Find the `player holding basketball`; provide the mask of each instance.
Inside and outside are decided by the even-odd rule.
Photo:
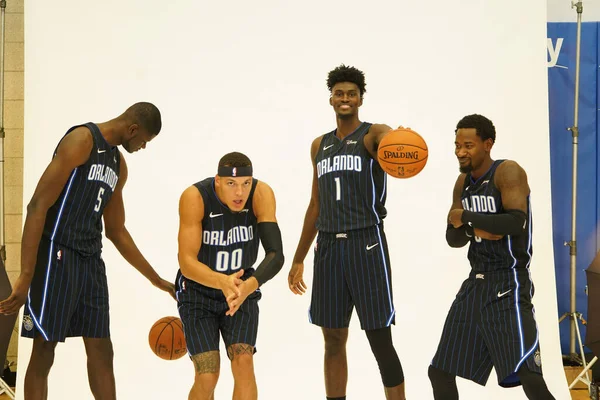
[[[95,399],[116,399],[116,394],[113,367],[113,350],[110,338],[108,289],[104,263],[101,257],[103,216],[107,236],[125,259],[156,286],[174,296],[174,285],[160,278],[138,249],[126,228],[122,191],[127,179],[127,166],[124,158],[118,149],[119,144],[130,153],[142,149],[160,132],[162,123],[159,110],[151,103],[136,103],[115,119],[99,124],[89,123],[72,127],[62,138],[49,165],[44,172],[28,205],[22,240],[22,268],[10,297],[0,304],[0,314],[16,314],[25,302],[22,336],[34,338],[31,357],[25,378],[24,393],[26,400],[46,399],[48,394],[48,375],[52,366],[57,342],[64,342],[66,337],[82,336],[87,354],[89,382]]]
[[[314,256],[314,277],[309,315],[311,323],[322,327],[325,345],[324,363],[325,367],[325,383],[327,399],[345,399],[347,379],[346,345],[351,314],[355,305],[361,325],[366,334],[379,367],[387,399],[405,399],[403,370],[392,341],[391,324],[395,324],[395,311],[393,303],[391,271],[386,239],[382,222],[386,214],[386,175],[377,161],[377,148],[384,135],[392,129],[386,125],[361,122],[358,115],[365,91],[364,73],[356,68],[342,65],[328,73],[327,85],[331,93],[330,103],[336,114],[337,129],[315,139],[311,147],[311,158],[314,170],[311,199],[305,216],[303,229],[288,278],[290,290],[296,294],[303,294],[307,288],[303,280],[304,260],[311,245],[318,233]]]
[[[456,375],[485,386],[493,366],[497,373],[499,385],[503,387],[522,386],[528,398],[534,400],[554,399],[543,380],[537,328],[531,301],[534,290],[529,271],[532,253],[532,219],[530,201],[530,190],[525,171],[516,162],[509,160],[493,160],[490,155],[496,136],[495,127],[490,120],[480,115],[469,115],[459,121],[456,128],[455,149],[461,171],[454,188],[452,205],[449,213],[446,240],[451,247],[461,247],[470,242],[468,256],[472,271],[462,285],[450,309],[438,348],[429,369],[435,400],[458,400]]]
[[[223,336],[235,383],[233,393],[233,400],[257,400],[257,387],[254,374],[253,357],[257,337],[259,313],[258,302],[261,297],[260,287],[279,272],[284,262],[282,240],[276,217],[276,205],[273,190],[265,183],[253,178],[253,169],[250,160],[244,154],[233,152],[222,157],[219,163],[217,175],[196,183],[185,190],[180,198],[179,261],[180,268],[176,282],[180,316],[183,321],[187,347],[195,368],[195,380],[189,395],[189,400],[205,400],[214,399],[214,392],[220,372],[219,333]],[[265,257],[256,269],[252,268],[257,258],[260,240],[265,251]]]

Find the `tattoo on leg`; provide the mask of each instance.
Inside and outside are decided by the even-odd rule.
[[[238,343],[240,344],[235,344],[228,346],[227,351],[228,356],[230,360],[233,360],[235,356],[239,356],[244,354],[253,355],[254,353],[254,346],[253,346],[246,344]]]
[[[209,351],[192,356],[192,360],[195,366],[195,371],[199,374],[218,373],[220,369],[220,359],[218,351]]]

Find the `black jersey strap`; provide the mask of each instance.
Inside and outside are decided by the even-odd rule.
[[[463,223],[475,228],[497,235],[515,235],[522,234],[525,230],[527,226],[527,214],[520,210],[508,210],[504,213],[496,214],[482,214],[464,210],[461,219]]]
[[[258,281],[259,287],[275,276],[282,268],[284,261],[282,238],[280,230],[276,222],[262,222],[258,224],[258,233],[264,249],[265,251],[265,258],[256,269],[255,273],[253,275]]]

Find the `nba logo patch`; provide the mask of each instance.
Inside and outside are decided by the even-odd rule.
[[[58,250],[57,253],[57,259],[59,262],[62,258],[62,250]]]
[[[232,171],[232,175],[233,177],[237,176],[237,167],[234,167]]]
[[[24,315],[23,320],[23,328],[28,331],[31,331],[33,328],[33,322],[32,318],[28,315]]]

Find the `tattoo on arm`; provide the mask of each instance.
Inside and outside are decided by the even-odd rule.
[[[196,373],[201,374],[218,373],[220,369],[220,357],[218,351],[210,351],[198,354],[191,357],[195,367]]]
[[[228,346],[227,351],[229,359],[232,360],[237,356],[247,354],[252,356],[254,353],[254,346],[248,345],[249,344],[237,343],[239,344],[235,344]]]

